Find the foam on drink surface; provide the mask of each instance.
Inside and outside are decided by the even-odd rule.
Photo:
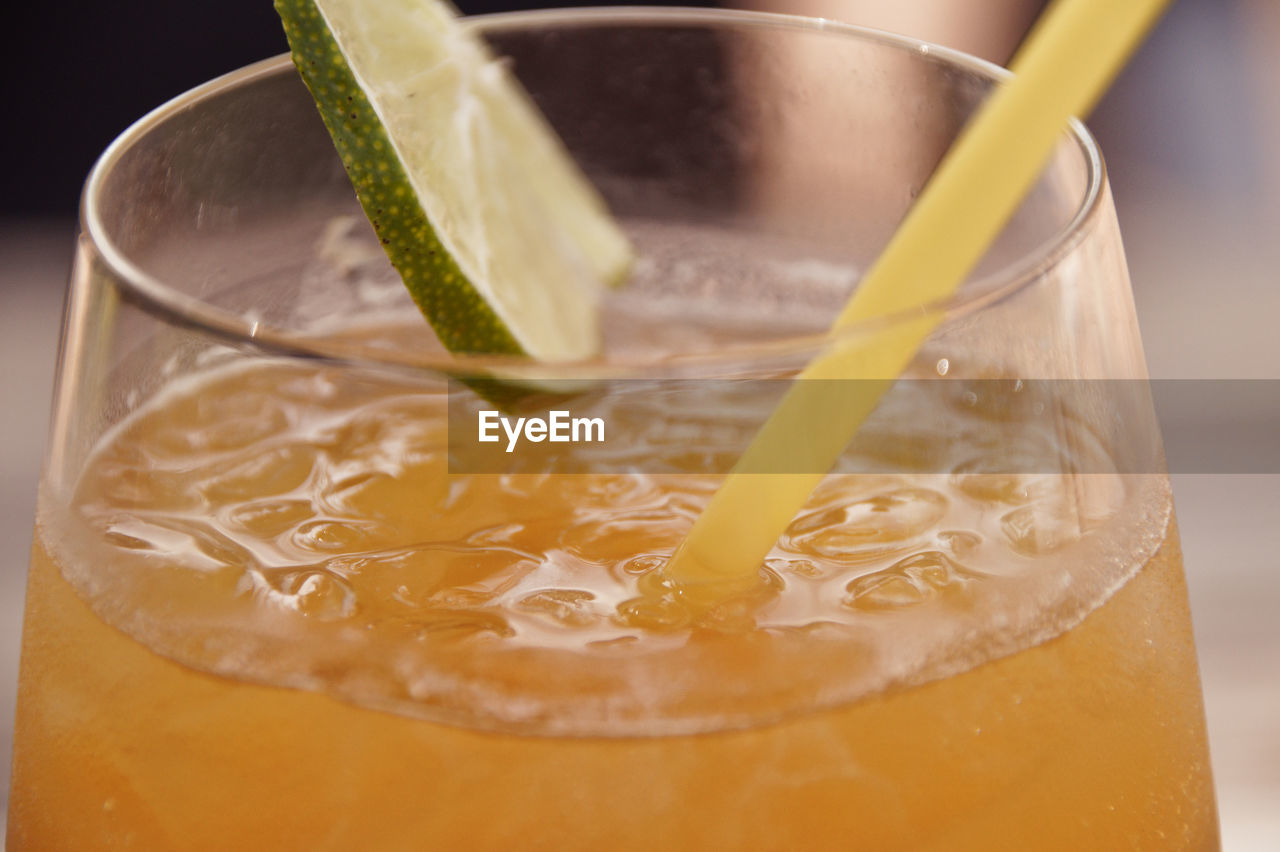
[[[660,570],[720,481],[705,474],[448,475],[444,399],[419,385],[383,376],[356,380],[313,366],[261,360],[178,382],[112,432],[84,471],[56,561],[97,614],[159,653],[188,666],[242,680],[321,691],[363,706],[468,725],[552,734],[663,734],[750,725],[954,673],[1051,637],[1077,623],[1139,567],[1162,536],[1168,496],[1144,491],[1146,478],[1096,475],[831,474],[814,495],[748,587],[701,601],[666,583]]]

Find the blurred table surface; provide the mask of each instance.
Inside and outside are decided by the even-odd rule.
[[[1254,11],[1256,19],[1215,20],[1208,26],[1188,13],[1161,30],[1091,123],[1108,157],[1151,374],[1157,378],[1280,378],[1280,226],[1280,87],[1280,61],[1257,30],[1280,39],[1280,14],[1268,1],[1233,6]],[[1280,850],[1280,567],[1280,475],[1174,474],[1173,484],[1185,552],[1226,850]],[[23,587],[37,479],[43,450],[61,304],[75,236],[72,220],[0,222],[0,466],[4,473],[0,522],[0,804],[6,802]],[[1212,434],[1215,422],[1230,422],[1234,412],[1194,412],[1196,434]],[[1261,432],[1280,430],[1280,423],[1266,423]]]

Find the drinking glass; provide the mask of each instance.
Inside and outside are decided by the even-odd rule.
[[[471,19],[501,66],[521,81],[630,236],[637,253],[630,283],[601,297],[604,345],[590,362],[549,365],[443,351],[382,256],[307,93],[285,56],[253,65],[193,90],[142,119],[109,148],[90,175],[66,314],[26,604],[8,847],[32,849],[783,848],[1216,848],[1218,838],[1200,692],[1172,503],[1150,406],[1098,395],[1113,382],[1140,388],[1146,375],[1117,226],[1097,145],[1080,124],[1072,125],[1035,188],[957,297],[929,306],[945,319],[749,583],[701,597],[664,580],[662,567],[787,379],[814,356],[903,318],[889,317],[833,335],[826,328],[964,123],[1004,72],[946,49],[830,22],[737,12],[623,9],[534,12]],[[557,406],[603,417],[606,446],[489,469],[464,446],[475,411],[534,412]],[[1037,398],[1036,381],[1074,389]]]

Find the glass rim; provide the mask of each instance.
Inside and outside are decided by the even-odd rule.
[[[1106,179],[1105,164],[1095,139],[1080,120],[1071,118],[1065,135],[1081,153],[1087,173],[1084,191],[1071,219],[1053,234],[995,270],[972,280],[972,290],[904,311],[856,323],[836,331],[813,332],[763,341],[724,344],[718,348],[616,357],[598,356],[583,361],[548,363],[508,355],[402,352],[353,343],[319,334],[271,326],[181,292],[139,268],[112,240],[99,212],[102,190],[116,163],[139,140],[170,117],[212,97],[266,77],[296,72],[287,52],[244,66],[182,93],[145,114],[114,139],[95,162],[84,185],[80,206],[81,228],[124,297],[166,322],[213,335],[227,342],[290,356],[375,367],[382,366],[469,376],[498,375],[563,379],[635,376],[739,367],[768,359],[817,353],[833,345],[921,317],[922,313],[943,315],[939,328],[1012,296],[1054,269],[1084,237],[1098,209]],[[463,23],[480,31],[545,26],[696,24],[831,33],[936,58],[995,82],[1012,77],[1009,70],[969,54],[899,34],[822,18],[743,10],[628,6],[531,10],[467,16]]]

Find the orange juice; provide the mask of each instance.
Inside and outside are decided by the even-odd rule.
[[[305,364],[267,361],[179,381],[107,434],[94,453],[68,506],[44,492],[28,591],[8,849],[713,849],[1214,849],[1217,833],[1200,695],[1177,536],[1165,482],[1159,476],[830,475],[747,588],[700,601],[663,582],[661,568],[718,481],[696,474],[449,476],[440,395],[387,377],[358,380]]]

